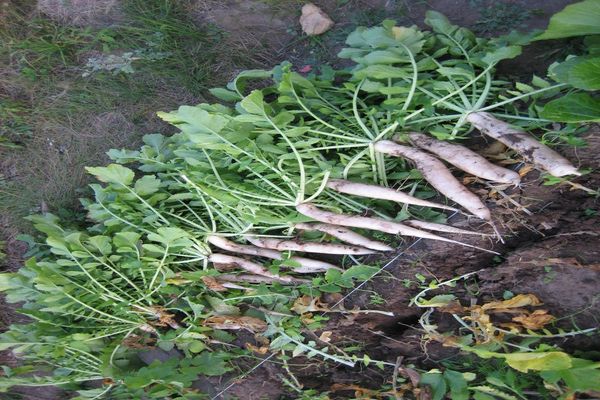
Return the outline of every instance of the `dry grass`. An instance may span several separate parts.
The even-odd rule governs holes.
[[[105,27],[123,21],[125,17],[119,0],[38,0],[37,5],[37,11],[45,16],[62,24],[78,26]]]

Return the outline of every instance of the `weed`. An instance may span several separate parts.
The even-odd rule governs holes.
[[[380,294],[376,293],[372,293],[369,298],[369,303],[373,305],[382,305],[387,303],[387,302]]]
[[[480,19],[474,25],[473,30],[477,33],[482,35],[503,32],[520,27],[523,23],[531,17],[532,13],[521,5],[514,3],[494,2],[486,6],[481,5],[482,1],[479,0],[474,2],[478,7],[481,11]]]
[[[543,277],[543,283],[546,284],[550,283],[556,278],[557,274],[557,272],[553,270],[553,267],[549,266],[544,266],[544,271],[545,275]]]

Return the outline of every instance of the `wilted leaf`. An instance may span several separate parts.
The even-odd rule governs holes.
[[[490,310],[505,309],[522,307],[527,306],[536,306],[542,304],[536,296],[532,294],[520,294],[510,299],[502,301],[496,301],[485,304],[481,306],[481,310],[485,311]]]
[[[242,316],[213,316],[208,318],[204,321],[204,325],[209,326],[215,329],[230,330],[236,330],[245,329],[254,332],[262,332],[267,329],[267,325],[264,321],[254,317]]]
[[[208,276],[202,276],[201,279],[208,289],[219,292],[220,291],[227,291],[227,288],[225,287],[217,281],[214,277]]]
[[[536,330],[540,329],[547,324],[553,321],[555,318],[551,315],[547,313],[547,310],[535,310],[534,312],[528,315],[524,315],[513,317],[512,320],[521,324],[524,328],[532,330]]]
[[[307,295],[297,298],[290,309],[298,314],[303,314],[311,312],[326,311],[330,310],[326,304],[322,303],[319,297],[313,297]]]
[[[250,343],[246,343],[245,346],[247,349],[253,352],[258,354],[263,355],[267,353],[269,349],[269,345],[265,346],[258,347]]]
[[[323,342],[328,343],[331,341],[331,337],[333,333],[332,331],[323,331],[319,337],[319,340]]]

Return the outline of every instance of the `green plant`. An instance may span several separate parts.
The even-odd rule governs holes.
[[[549,76],[556,81],[569,85],[572,89],[564,96],[545,104],[540,116],[551,120],[565,122],[595,122],[600,121],[600,100],[593,93],[600,88],[598,77],[600,73],[600,60],[597,35],[600,31],[600,24],[597,19],[600,15],[600,8],[597,0],[585,0],[568,6],[563,10],[552,17],[546,31],[533,40],[544,40],[577,37],[584,37],[585,54],[581,55],[570,55],[564,62],[551,64],[548,72]]]
[[[558,346],[545,344],[547,340],[595,332],[595,328],[570,332],[557,328],[554,333],[544,326],[551,323],[556,319],[544,310],[529,311],[526,307],[537,306],[541,304],[534,295],[522,294],[503,300],[464,308],[453,294],[439,294],[427,299],[423,297],[429,291],[453,285],[457,281],[470,277],[470,273],[441,283],[421,291],[412,301],[418,306],[427,309],[419,321],[427,339],[438,341],[484,360],[493,360],[493,371],[481,360],[475,359],[475,366],[466,360],[465,370],[471,373],[476,371],[478,375],[472,375],[471,381],[484,379],[486,384],[468,383],[463,379],[461,386],[461,395],[453,394],[453,398],[469,399],[469,393],[474,392],[475,399],[504,398],[528,398],[525,390],[537,389],[537,395],[543,398],[569,398],[576,393],[597,391],[600,387],[600,363],[572,356],[563,351]],[[436,311],[449,314],[460,324],[455,332],[439,332],[436,324],[432,320],[432,314]],[[441,385],[443,375],[438,375],[430,386],[440,395],[446,392],[446,384]],[[510,312],[512,316],[512,322],[508,324],[495,323],[495,315]],[[453,363],[450,368],[461,368]]]
[[[495,34],[500,31],[506,31],[520,27],[523,23],[531,17],[531,12],[519,4],[513,3],[493,2],[491,4],[480,8],[480,17],[474,26],[474,31],[479,34]]]
[[[312,339],[306,333],[323,327],[329,313],[388,312],[379,310],[349,310],[320,303],[321,293],[337,293],[370,279],[386,268],[361,264],[354,256],[391,248],[362,236],[374,230],[387,235],[400,234],[474,247],[400,222],[410,218],[430,230],[448,230],[445,216],[422,202],[436,193],[426,183],[434,181],[423,168],[416,170],[405,159],[384,157],[382,149],[396,133],[426,129],[441,140],[466,138],[472,127],[466,121],[472,113],[496,110],[496,115],[516,121],[522,128],[533,129],[548,124],[537,116],[536,106],[561,92],[563,84],[552,85],[538,78],[532,86],[497,80],[493,74],[498,61],[516,56],[521,48],[509,41],[477,39],[470,31],[450,24],[442,14],[431,12],[426,19],[433,32],[396,26],[391,20],[371,29],[359,28],[349,36],[342,56],[356,61],[353,70],[329,70],[303,77],[285,63],[270,70],[245,70],[224,88],[210,90],[227,105],[204,103],[158,114],[180,130],[175,135],[147,134],[139,150],[109,150],[112,165],[86,168],[99,183],[90,185],[92,197],[81,201],[88,218],[80,227],[70,227],[51,214],[29,218],[46,237],[41,252],[17,273],[0,275],[0,288],[11,302],[24,302],[23,309],[35,322],[2,335],[2,348],[12,348],[29,362],[25,369],[10,370],[1,386],[66,384],[105,379],[107,387],[90,392],[80,391],[81,398],[121,395],[194,398],[200,395],[189,388],[197,374],[220,375],[234,367],[236,359],[252,357],[250,351],[234,343],[235,336],[227,332],[245,330],[269,339],[268,349],[284,355],[315,357],[352,367],[358,363],[383,369],[397,365],[362,354],[351,354],[322,338]],[[200,34],[187,25],[179,26],[170,2],[152,2],[153,13],[165,19],[148,18],[143,9],[135,8],[145,26],[133,40],[147,39],[148,30],[162,32],[163,46],[183,34]],[[300,230],[298,225],[312,220],[355,228],[361,246],[340,244],[336,236]],[[171,370],[139,365],[138,349],[149,347],[180,352],[184,360],[169,361]],[[315,271],[310,252],[333,252],[342,256],[339,265],[326,264]],[[516,365],[508,354],[465,346],[461,349]],[[388,193],[403,189],[411,205],[400,206],[383,195],[375,196],[369,191]],[[332,179],[353,180],[362,189],[348,193],[331,186]],[[169,66],[185,49],[176,46],[156,65]],[[429,308],[447,304],[448,296],[414,303]],[[423,292],[455,283],[432,281]],[[451,383],[462,379],[444,371],[441,377]],[[527,112],[516,106],[517,102],[530,99]],[[194,70],[189,79],[199,83],[202,73]],[[110,78],[128,81],[132,75],[117,74]],[[110,47],[110,36],[102,35],[103,44]],[[448,171],[443,176],[461,187]],[[426,375],[433,384],[436,371]],[[342,269],[349,259],[356,265]],[[294,252],[309,253],[300,259]],[[416,277],[424,287],[426,278]],[[47,372],[40,377],[30,372]],[[223,245],[225,239],[235,246]]]

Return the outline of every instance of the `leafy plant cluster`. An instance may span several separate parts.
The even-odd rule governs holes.
[[[520,54],[519,38],[479,39],[471,31],[450,24],[440,13],[429,12],[426,22],[433,31],[397,26],[390,20],[375,28],[359,28],[349,36],[340,56],[356,62],[351,70],[322,69],[318,75],[301,76],[285,63],[270,70],[251,70],[243,72],[226,87],[210,91],[229,105],[205,103],[158,115],[181,130],[173,136],[147,135],[140,150],[110,150],[111,165],[87,169],[102,184],[92,184],[93,198],[83,201],[90,224],[83,228],[67,227],[51,214],[29,217],[46,239],[20,272],[0,275],[0,288],[11,302],[23,302],[22,311],[34,322],[16,326],[2,335],[1,349],[11,349],[28,362],[22,367],[4,370],[1,389],[17,385],[64,385],[78,390],[79,398],[162,398],[193,399],[204,396],[191,386],[198,375],[213,376],[233,373],[240,358],[256,358],[254,350],[320,357],[349,366],[373,363],[384,368],[391,364],[306,340],[301,330],[318,328],[326,317],[306,313],[332,311],[309,301],[299,316],[290,313],[299,298],[317,299],[324,292],[339,292],[373,276],[380,269],[360,264],[344,269],[334,266],[311,270],[293,250],[284,249],[269,258],[258,252],[252,261],[226,253],[213,242],[215,237],[229,240],[249,251],[251,240],[276,239],[278,244],[293,242],[300,253],[311,245],[340,245],[331,235],[298,230],[296,224],[314,220],[298,208],[303,205],[343,215],[373,215],[389,223],[411,218],[444,222],[447,215],[423,206],[400,207],[390,202],[339,193],[326,185],[333,178],[406,189],[421,199],[436,195],[423,181],[422,176],[401,158],[387,158],[375,149],[375,143],[411,131],[425,131],[440,139],[458,141],[472,132],[465,116],[474,111],[490,111],[524,129],[547,129],[549,115],[558,121],[584,122],[597,120],[565,108],[560,115],[550,114],[552,103],[586,94],[572,85],[570,73],[561,83],[535,76],[531,84],[512,83],[493,76],[497,62]],[[166,363],[144,363],[138,355],[149,348],[177,354]],[[255,333],[257,342],[238,343],[231,330]],[[435,385],[433,377],[423,384]],[[83,381],[92,386],[82,390]]]

